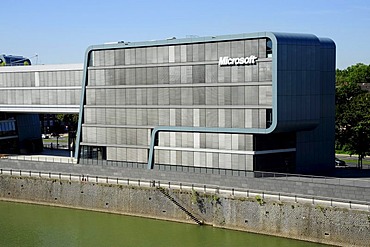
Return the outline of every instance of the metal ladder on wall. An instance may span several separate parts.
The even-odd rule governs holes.
[[[196,217],[188,210],[183,206],[163,188],[161,187],[157,187],[156,189],[160,192],[166,197],[173,203],[177,206],[184,212],[194,221],[199,225],[203,225],[204,223],[204,221],[199,219]]]

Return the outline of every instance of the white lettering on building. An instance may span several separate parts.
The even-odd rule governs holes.
[[[257,57],[253,55],[252,55],[248,57],[230,58],[228,57],[227,56],[219,58],[219,66],[227,66],[244,65],[252,65],[256,64]]]

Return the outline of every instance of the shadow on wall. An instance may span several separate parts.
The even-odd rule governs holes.
[[[363,169],[351,168],[348,168],[344,169],[336,169],[330,174],[329,175],[333,177],[348,178],[370,178],[370,169]]]

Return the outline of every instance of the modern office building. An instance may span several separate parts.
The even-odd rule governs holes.
[[[161,165],[183,167],[203,167],[253,171],[257,170],[291,172],[316,172],[328,170],[334,166],[335,66],[335,45],[333,41],[307,34],[263,33],[247,34],[131,43],[125,42],[89,47],[86,53],[81,96],[79,129],[77,137],[77,158],[81,164],[108,163],[114,164],[131,163],[151,168]]]

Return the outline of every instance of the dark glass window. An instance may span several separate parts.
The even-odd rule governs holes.
[[[269,128],[272,124],[272,109],[266,109],[266,128]]]
[[[84,159],[105,160],[106,160],[106,147],[87,146],[82,146],[81,148],[80,157]]]
[[[271,58],[272,56],[272,41],[269,39],[267,39],[266,42],[266,56],[267,58]]]

